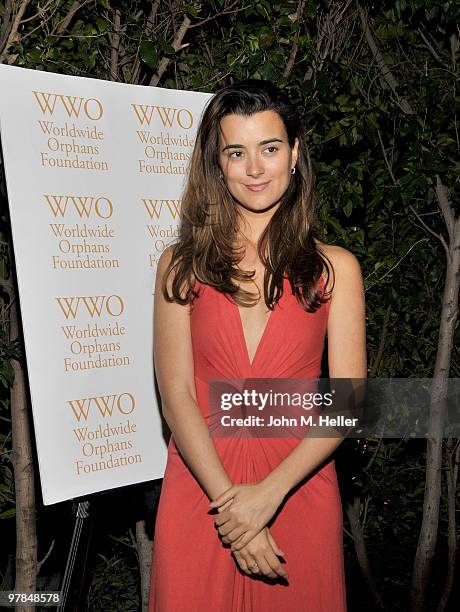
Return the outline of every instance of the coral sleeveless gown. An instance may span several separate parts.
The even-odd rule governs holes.
[[[185,463],[171,436],[168,448],[168,457],[157,515],[154,540],[149,612],[345,612],[346,606],[343,552],[342,511],[334,460],[300,483],[290,493],[269,529],[279,547],[284,551],[289,582],[248,576],[240,570],[229,548],[225,548],[214,525],[215,512],[209,512],[209,499]],[[319,376],[330,303],[324,304],[314,313],[305,312],[292,293],[289,281],[285,278],[283,295],[270,315],[252,362],[249,358],[238,306],[212,287],[196,283],[201,292],[192,309],[191,328],[197,401],[204,418],[209,421],[208,398],[208,380],[227,378],[313,378]],[[251,483],[261,480],[283,460],[300,440],[293,437],[267,438],[213,438],[221,461],[233,483]]]

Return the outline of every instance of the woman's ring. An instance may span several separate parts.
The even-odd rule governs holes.
[[[252,564],[248,566],[252,569],[253,568],[259,567],[258,566],[257,562],[252,563],[254,564]]]

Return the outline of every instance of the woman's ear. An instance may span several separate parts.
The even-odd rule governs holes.
[[[294,144],[291,151],[292,159],[291,163],[291,167],[293,167],[296,165],[298,158],[299,143],[299,139],[295,138]]]

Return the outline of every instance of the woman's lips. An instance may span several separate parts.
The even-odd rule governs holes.
[[[262,191],[268,186],[269,182],[263,182],[265,183],[254,184],[246,185],[246,186],[249,190],[254,192],[258,192]]]

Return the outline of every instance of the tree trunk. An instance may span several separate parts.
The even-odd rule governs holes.
[[[447,253],[447,264],[436,362],[431,392],[430,411],[430,430],[427,442],[426,475],[422,522],[413,569],[410,608],[411,612],[425,612],[427,605],[431,570],[437,539],[441,490],[442,448],[442,432],[446,411],[446,401],[451,358],[455,328],[458,317],[458,298],[460,279],[460,218],[453,220],[453,211],[446,199],[440,205],[449,231],[450,239]],[[445,192],[438,177],[438,187],[441,193],[441,197],[445,197]]]
[[[22,365],[13,358],[14,381],[11,392],[12,445],[13,451],[12,458],[14,473],[16,508],[16,563],[15,592],[32,592],[36,590],[37,559],[37,550],[35,506],[34,476],[26,386]],[[12,295],[10,332],[11,340],[19,338],[19,332],[17,298]],[[17,607],[18,612],[30,612],[36,608],[21,605]]]
[[[346,510],[357,556],[358,561],[363,577],[374,602],[376,606],[375,610],[385,610],[383,602],[378,592],[373,578],[369,560],[367,553],[362,526],[360,522],[360,497],[354,497],[352,501],[347,503]]]
[[[446,444],[447,472],[446,470],[447,486],[448,529],[448,546],[447,573],[444,588],[437,608],[437,612],[444,612],[449,600],[454,582],[457,547],[456,518],[456,501],[458,470],[460,458],[460,441],[450,437]]]
[[[142,612],[147,612],[149,596],[151,566],[152,562],[152,542],[149,538],[146,532],[144,519],[136,522],[136,548],[138,556],[141,582],[141,586]]]

